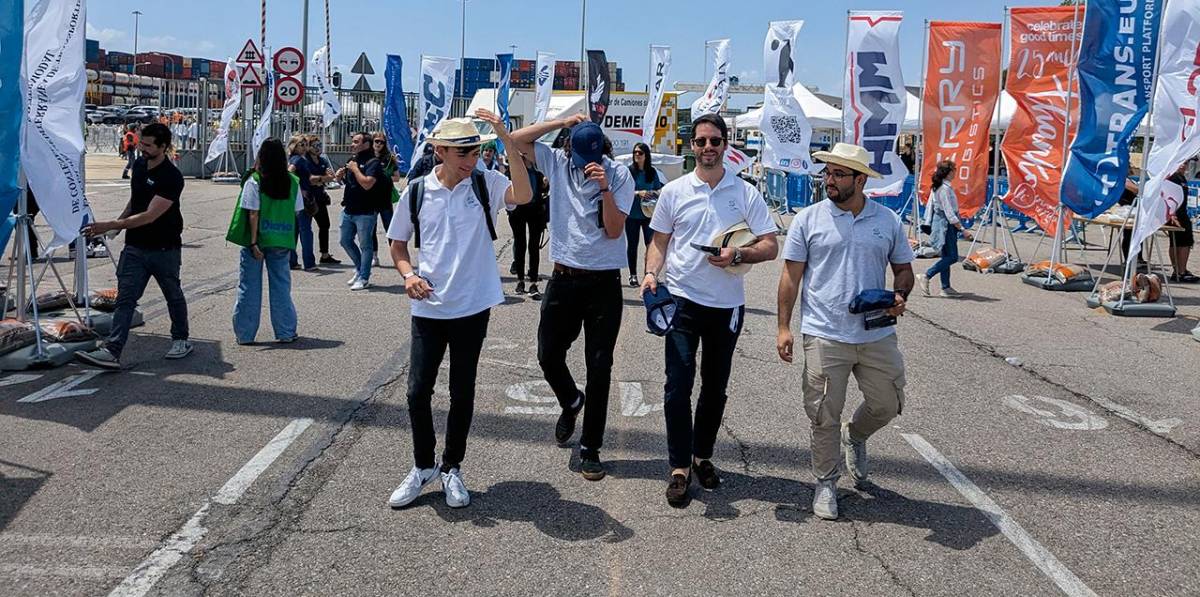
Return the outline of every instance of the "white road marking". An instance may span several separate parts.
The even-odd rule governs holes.
[[[38,577],[47,576],[62,577],[76,579],[103,580],[111,578],[119,578],[125,573],[125,569],[117,566],[42,566],[26,564],[18,564],[0,563],[0,575],[29,577],[34,576]]]
[[[662,403],[654,404],[649,404],[645,403],[641,384],[637,382],[618,382],[621,398],[621,414],[628,417],[642,417],[652,412],[664,409]]]
[[[557,406],[558,400],[550,390],[549,385],[545,380],[535,380],[510,385],[505,391],[506,396],[510,399],[521,402],[536,404],[552,404],[556,406],[509,406],[504,409],[504,414],[558,415],[561,411],[561,407]],[[535,394],[535,390],[541,390],[551,393],[547,396]]]
[[[249,461],[174,534],[140,564],[110,593],[110,597],[142,597],[185,555],[204,537],[208,530],[203,523],[213,503],[234,504],[263,472],[313,423],[312,419],[303,418],[293,420]]]
[[[1028,397],[1021,395],[1009,395],[1001,399],[1003,404],[1021,412],[1035,416],[1038,423],[1047,426],[1067,430],[1101,430],[1108,427],[1108,423],[1104,418],[1097,415],[1085,408],[1064,400],[1038,396]],[[1036,402],[1052,408],[1048,410],[1034,405]]]
[[[0,387],[11,386],[36,380],[41,378],[42,374],[27,374],[21,373],[19,374],[12,374],[0,379]]]
[[[902,432],[902,437],[924,458],[940,472],[952,486],[979,510],[1038,568],[1056,584],[1063,592],[1072,597],[1097,597],[1093,591],[1068,569],[1051,553],[1027,533],[1019,524],[920,435]]]
[[[17,401],[23,403],[36,403],[60,398],[90,395],[96,393],[98,389],[73,390],[75,387],[90,380],[104,372],[93,370],[69,377],[28,395]]]
[[[1159,435],[1167,435],[1175,427],[1184,422],[1179,418],[1169,418],[1158,420],[1154,420],[1144,416],[1123,405],[1099,396],[1089,396],[1090,399],[1118,416],[1142,426]]]

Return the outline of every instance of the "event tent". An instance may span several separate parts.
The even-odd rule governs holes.
[[[793,94],[803,109],[813,129],[841,129],[841,111],[818,98],[815,94],[802,84],[796,84],[793,88]],[[734,123],[738,129],[758,129],[762,114],[762,108],[758,107],[734,118]]]

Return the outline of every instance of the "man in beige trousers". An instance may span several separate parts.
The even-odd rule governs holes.
[[[794,218],[782,250],[785,263],[778,289],[778,353],[785,362],[793,361],[794,339],[790,325],[799,287],[803,283],[801,302],[801,331],[805,365],[802,383],[805,410],[812,427],[812,469],[817,481],[812,510],[819,517],[831,520],[838,518],[836,484],[840,474],[843,447],[846,470],[858,486],[868,479],[866,440],[900,413],[903,405],[904,366],[893,326],[867,329],[865,315],[849,313],[849,303],[863,290],[886,288],[888,266],[894,274],[895,305],[886,313],[896,318],[904,312],[905,301],[914,286],[913,253],[898,215],[862,194],[868,177],[881,177],[869,167],[870,154],[861,147],[840,143],[830,152],[814,152],[814,158],[826,164],[823,181],[828,199],[804,210]],[[865,399],[844,428],[841,422],[849,374],[853,373]]]

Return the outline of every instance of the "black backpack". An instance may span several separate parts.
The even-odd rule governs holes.
[[[414,234],[414,248],[420,248],[421,242],[421,236],[419,220],[419,213],[423,204],[425,187],[424,182],[424,176],[409,183],[408,191],[409,195],[410,216]],[[482,206],[484,218],[492,241],[498,240],[491,214],[490,200],[485,177],[483,172],[476,170],[471,173],[471,182],[473,191]]]

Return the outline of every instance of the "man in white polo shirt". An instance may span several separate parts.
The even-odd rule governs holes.
[[[555,428],[555,440],[564,445],[573,435],[579,411],[585,411],[579,445],[582,477],[597,481],[606,475],[599,457],[605,430],[614,351],[620,327],[623,307],[619,269],[625,265],[624,221],[633,204],[634,185],[627,168],[605,156],[608,141],[599,126],[580,115],[528,126],[512,134],[523,154],[534,152],[537,167],[550,182],[550,257],[554,264],[552,276],[545,288],[538,331],[538,359],[546,379],[563,409]],[[567,363],[567,352],[582,330],[585,343],[586,385],[583,393],[578,390]],[[561,128],[571,128],[569,142],[561,150],[534,141]]]
[[[784,267],[779,284],[777,348],[782,361],[793,362],[794,340],[790,325],[799,285],[803,283],[801,322],[805,368],[802,383],[805,411],[811,423],[812,470],[817,482],[812,508],[818,517],[832,520],[838,517],[836,486],[840,473],[842,448],[847,472],[859,486],[868,479],[866,440],[903,410],[905,374],[894,326],[867,329],[865,315],[849,313],[850,302],[864,290],[886,289],[888,267],[894,275],[894,304],[886,313],[894,318],[902,315],[915,281],[911,265],[914,256],[901,222],[894,212],[862,195],[868,177],[881,176],[869,167],[870,157],[864,148],[839,142],[831,152],[814,152],[814,158],[825,163],[824,182],[827,199],[800,212],[794,219],[783,247]],[[849,374],[853,373],[865,400],[846,427],[841,422]]]
[[[481,145],[497,135],[481,135],[468,117],[441,121],[428,139],[441,163],[429,174],[411,182],[402,194],[387,234],[395,266],[404,278],[406,292],[412,301],[411,345],[407,400],[411,424],[415,466],[389,499],[389,505],[397,508],[410,504],[439,472],[434,453],[436,441],[430,405],[435,382],[447,348],[450,352],[449,383],[450,405],[440,472],[447,506],[464,508],[471,501],[460,472],[473,412],[477,365],[488,326],[490,309],[504,301],[493,243],[496,216],[505,206],[529,203],[532,193],[522,159],[513,160],[514,181],[497,172],[475,170]],[[503,142],[510,146],[511,138],[498,116],[482,109],[475,116],[491,124]],[[410,240],[419,251],[419,267],[414,266],[409,247]]]
[[[735,266],[769,261],[777,256],[776,226],[759,191],[722,166],[729,134],[724,119],[710,114],[694,120],[692,144],[697,158],[696,171],[663,187],[650,225],[655,234],[647,253],[641,293],[656,292],[664,262],[666,267],[665,285],[677,302],[672,330],[666,334],[664,408],[671,471],[665,498],[674,507],[686,506],[693,471],[702,487],[712,490],[721,483],[711,459],[727,398],[726,392],[736,345],[743,323],[745,296],[743,274]],[[715,255],[697,247],[712,247],[714,238],[740,224],[747,225],[756,239],[747,246],[718,248]],[[704,353],[701,365],[701,385],[693,426],[691,396],[696,374],[697,351],[702,344]]]

